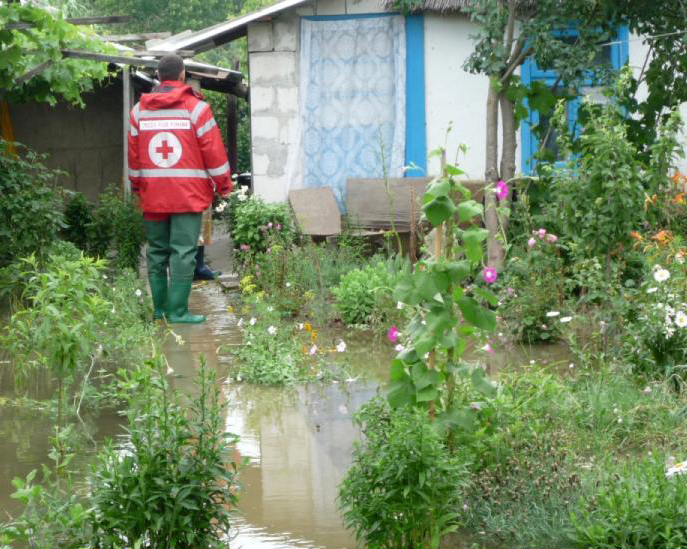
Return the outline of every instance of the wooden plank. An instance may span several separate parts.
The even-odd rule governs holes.
[[[238,101],[237,97],[227,93],[227,110],[226,115],[227,123],[226,132],[227,130],[226,143],[228,154],[228,159],[232,173],[238,173],[238,149],[237,145],[238,137],[238,111],[237,107]]]
[[[68,18],[64,20],[70,24],[77,25],[108,24],[117,24],[130,22],[131,16],[95,16],[91,17]],[[4,26],[4,30],[20,30],[34,28],[36,24],[28,22],[17,22],[13,23],[10,23]]]
[[[416,178],[389,178],[389,194],[386,190],[384,179],[348,179],[346,205],[349,226],[360,229],[383,230],[390,230],[392,226],[392,219],[397,231],[401,233],[410,232],[411,222],[413,211],[412,203],[414,194],[415,204],[415,219],[419,219],[421,212],[421,198],[427,185],[432,179],[428,177]],[[478,201],[482,200],[483,181],[461,180],[473,193],[473,198]]]
[[[324,236],[337,235],[341,233],[341,216],[332,190],[328,187],[319,187],[294,190],[290,191],[288,198],[299,229],[303,234],[311,236]]]
[[[103,40],[113,42],[131,42],[151,40],[159,40],[168,38],[171,36],[171,32],[153,32],[149,33],[131,34],[109,35],[100,36]]]
[[[72,58],[106,62],[154,68],[157,69],[158,61],[154,59],[143,59],[132,57],[103,54],[91,52],[75,50],[62,50],[62,55],[67,58]]]

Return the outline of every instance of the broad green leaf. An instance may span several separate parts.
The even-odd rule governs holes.
[[[446,196],[441,196],[432,200],[423,206],[423,210],[430,223],[435,227],[447,220],[453,215],[456,210],[455,205],[451,199]]]
[[[459,203],[457,209],[460,222],[466,222],[470,220],[476,216],[481,216],[483,212],[483,206],[475,201],[473,200],[469,200]]]
[[[477,295],[493,306],[498,306],[498,297],[490,291],[486,289],[482,288],[475,288],[474,291]]]
[[[460,298],[457,303],[466,321],[476,327],[486,331],[494,331],[495,327],[495,314],[491,311],[482,307],[472,298],[465,296]]]
[[[472,383],[475,389],[481,393],[486,396],[491,397],[495,396],[497,392],[496,386],[486,378],[485,371],[480,367],[473,369],[471,376]]]
[[[431,386],[429,386],[421,390],[416,393],[415,398],[418,403],[434,401],[438,396],[438,392],[436,388]]]

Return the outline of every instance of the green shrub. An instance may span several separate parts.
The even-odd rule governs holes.
[[[392,299],[392,292],[399,274],[391,272],[386,262],[379,261],[364,267],[353,270],[342,276],[339,285],[331,289],[335,300],[335,307],[339,312],[344,323],[348,325],[355,325],[372,324],[385,320],[389,313],[395,309],[395,304]]]
[[[237,466],[231,457],[236,437],[225,431],[219,386],[214,375],[201,356],[201,365],[196,384],[199,392],[189,406],[179,394],[170,391],[165,379],[166,361],[159,355],[136,372],[120,372],[122,389],[127,393],[129,443],[124,453],[109,445],[100,453],[90,481],[91,487],[92,522],[95,546],[107,548],[136,547],[143,549],[187,549],[225,547],[230,528],[231,511],[237,504],[236,488]]]
[[[241,259],[256,253],[265,252],[271,243],[278,242],[285,244],[292,242],[294,231],[292,217],[288,205],[279,203],[267,203],[258,197],[252,196],[242,201],[237,200],[233,213],[233,217],[230,229],[235,249],[237,250]]]
[[[72,243],[80,250],[87,252],[89,248],[89,239],[88,228],[92,221],[92,215],[93,206],[90,204],[82,193],[72,192],[64,208],[65,226],[62,232],[63,237],[68,241]]]
[[[660,459],[645,459],[618,467],[606,466],[595,483],[596,488],[579,500],[577,510],[571,514],[571,545],[579,548],[618,549],[677,549],[687,547],[687,522],[685,516],[687,505],[687,481],[684,476],[667,477],[664,462]]]
[[[138,205],[137,199],[133,194],[126,197],[114,191],[100,200],[105,200],[110,206],[110,214],[112,218],[112,246],[115,252],[113,263],[118,269],[130,269],[134,272],[138,272],[141,255],[141,250],[146,240],[142,219],[142,215]]]
[[[391,410],[383,400],[375,399],[363,407],[355,416],[355,422],[362,430],[364,441],[355,445],[353,452],[353,463],[339,487],[339,504],[342,509],[346,526],[354,530],[358,539],[370,549],[421,549],[438,547],[443,535],[456,528],[457,516],[455,512],[461,499],[461,490],[465,486],[466,470],[447,450],[443,438],[430,422],[426,411],[406,409]]]
[[[512,257],[507,263],[502,286],[505,290],[502,294],[503,305],[499,308],[499,313],[506,321],[516,340],[528,343],[556,340],[560,335],[559,317],[547,316],[547,313],[560,312],[564,296],[563,292],[564,274],[557,237],[541,229],[531,234],[527,250],[522,257]]]
[[[53,242],[64,225],[61,204],[61,190],[54,184],[59,172],[46,168],[41,162],[44,158],[27,149],[23,156],[15,156],[7,151],[6,142],[0,138],[0,218],[0,268],[20,257],[26,257],[34,253],[40,255],[47,246]]]

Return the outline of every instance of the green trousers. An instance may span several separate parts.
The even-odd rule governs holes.
[[[159,221],[144,221],[148,241],[147,254],[147,266],[149,276],[166,278],[169,270],[169,277],[171,281],[181,281],[192,280],[195,268],[198,238],[200,233],[202,213],[180,213],[171,215],[167,220]]]

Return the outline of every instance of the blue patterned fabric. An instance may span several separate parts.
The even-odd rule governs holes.
[[[344,205],[346,178],[384,177],[383,157],[387,177],[402,177],[405,157],[405,93],[406,85],[405,62],[405,27],[403,16],[381,16],[377,17],[336,20],[301,20],[301,57],[302,187],[331,186],[341,209]]]

